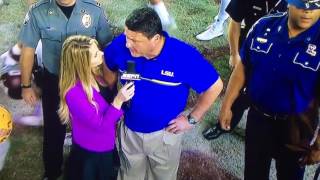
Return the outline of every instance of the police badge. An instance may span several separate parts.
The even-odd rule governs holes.
[[[92,23],[92,19],[90,15],[86,13],[82,16],[82,23],[85,28],[89,28],[90,27]]]

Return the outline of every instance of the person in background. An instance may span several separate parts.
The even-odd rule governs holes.
[[[300,163],[300,154],[294,152],[287,148],[288,126],[291,122],[289,117],[304,113],[312,103],[317,93],[315,90],[318,85],[320,74],[320,55],[319,51],[320,43],[320,0],[287,0],[288,4],[288,12],[271,15],[261,18],[249,31],[248,35],[243,44],[240,51],[240,61],[237,62],[229,82],[219,115],[220,124],[223,129],[228,130],[232,116],[232,112],[231,108],[241,89],[246,83],[248,96],[251,102],[247,118],[245,144],[245,165],[244,180],[269,179],[269,174],[272,157],[275,159],[277,174],[277,179],[292,180],[302,180],[304,175],[304,167]]]
[[[75,35],[66,39],[63,45],[61,58],[59,84],[60,104],[58,113],[63,124],[70,124],[72,129],[72,145],[67,167],[65,178],[69,180],[87,180],[91,179],[98,180],[107,180],[111,178],[113,168],[113,150],[115,146],[115,132],[116,124],[124,112],[121,109],[122,103],[132,98],[134,94],[134,88],[133,83],[129,83],[123,86],[119,91],[112,103],[109,105],[99,93],[99,87],[94,77],[100,75],[96,73],[103,62],[103,52],[99,50],[97,41],[87,36]]]
[[[229,14],[231,18],[229,25],[228,35],[230,52],[229,64],[232,69],[240,59],[239,50],[243,41],[246,37],[248,31],[257,20],[262,17],[269,14],[273,14],[287,11],[287,2],[284,0],[266,0],[262,1],[240,0],[231,0],[226,10]],[[223,130],[221,127],[219,122],[203,131],[203,135],[206,139],[210,140],[218,138],[221,134],[231,132],[237,126],[241,119],[245,110],[249,107],[249,100],[246,94],[246,88],[244,87],[241,91],[240,95],[235,101],[232,107],[233,116],[228,130]]]
[[[219,10],[218,14],[214,17],[213,23],[209,26],[208,27],[205,31],[201,33],[196,36],[196,39],[204,41],[207,41],[223,35],[224,31],[224,24],[225,22],[228,18],[229,17],[225,10],[226,10],[226,8],[230,2],[230,0],[221,0],[220,7],[219,5]]]
[[[176,29],[177,28],[176,24],[174,20],[175,19],[171,17],[166,7],[165,6],[164,2],[161,0],[149,0],[149,7],[153,8],[157,13],[160,18],[162,25],[164,30]]]

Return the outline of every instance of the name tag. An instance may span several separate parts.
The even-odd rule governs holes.
[[[257,41],[261,43],[267,43],[268,40],[264,38],[258,37],[257,36]]]

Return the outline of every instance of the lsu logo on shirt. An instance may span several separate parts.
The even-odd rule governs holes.
[[[174,77],[174,72],[169,71],[165,70],[161,70],[161,75],[172,77]]]

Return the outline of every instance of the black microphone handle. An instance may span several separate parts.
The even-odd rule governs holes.
[[[136,66],[135,61],[129,60],[127,62],[127,73],[135,74],[136,72]],[[127,101],[127,108],[130,108],[131,104],[131,99]],[[134,81],[129,81],[131,80],[127,81],[127,83],[133,82]],[[128,87],[129,88],[132,86]]]
[[[135,74],[136,72],[136,66],[135,61],[129,60],[127,62],[127,73]]]
[[[131,104],[131,99],[126,102],[127,108],[130,108]],[[135,82],[131,80],[127,81],[126,82],[126,83]],[[134,85],[133,83],[132,85],[127,88],[128,89]]]

